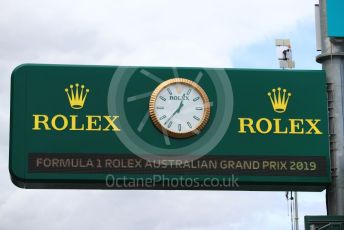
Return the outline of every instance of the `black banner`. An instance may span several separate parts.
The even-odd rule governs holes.
[[[290,156],[280,157],[268,156],[264,157],[250,156],[206,156],[196,160],[175,159],[171,160],[164,159],[152,160],[149,161],[134,155],[118,154],[96,154],[42,153],[29,153],[28,167],[29,173],[98,173],[131,174],[152,174],[175,175],[227,175],[270,176],[326,176],[326,161],[325,157],[300,157]]]

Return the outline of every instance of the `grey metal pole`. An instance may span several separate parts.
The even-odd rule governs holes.
[[[337,39],[330,39],[327,35],[327,19],[326,0],[320,0],[319,4],[320,14],[321,49],[321,54],[316,57],[317,62],[321,63],[326,73],[327,80],[329,108],[329,121],[330,143],[331,163],[332,183],[327,189],[326,193],[327,203],[327,211],[328,215],[344,215],[344,133],[343,129],[344,125],[344,59],[344,44],[343,40]]]
[[[295,230],[299,230],[299,223],[298,208],[298,201],[297,192],[295,192],[295,198],[294,196],[295,202]]]

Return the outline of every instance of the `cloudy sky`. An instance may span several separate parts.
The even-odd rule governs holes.
[[[10,75],[14,67],[22,63],[54,63],[77,64],[171,66],[233,67],[248,68],[276,68],[274,38],[290,38],[293,46],[293,53],[298,69],[321,69],[315,60],[314,0],[262,0],[258,1],[246,0],[237,1],[233,0],[144,0],[101,0],[97,1],[71,0],[50,1],[46,0],[8,1],[0,0],[0,175],[0,229],[91,229],[251,229],[290,229],[290,218],[283,192],[260,192],[152,191],[95,191],[51,190],[25,190],[17,188],[11,183],[8,170],[9,117],[10,91]],[[299,198],[301,225],[303,229],[303,215],[325,215],[325,193],[301,193]]]

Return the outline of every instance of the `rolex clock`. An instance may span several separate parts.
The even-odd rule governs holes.
[[[153,92],[150,98],[149,107],[149,112],[151,119],[156,127],[165,135],[176,138],[186,138],[200,133],[207,123],[210,115],[210,106],[208,97],[204,90],[195,82],[184,78],[172,78],[161,83]]]
[[[192,160],[203,156],[216,147],[227,131],[231,120],[233,108],[233,96],[230,79],[224,69],[183,68],[167,67],[118,67],[114,73],[109,86],[108,95],[108,115],[119,115],[118,125],[122,130],[115,133],[119,140],[133,153],[144,159],[154,160],[159,159],[185,158]]]

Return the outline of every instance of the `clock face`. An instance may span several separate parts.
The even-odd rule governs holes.
[[[155,125],[163,134],[177,138],[184,138],[199,134],[206,124],[209,118],[210,112],[210,107],[208,97],[202,88],[196,83],[190,80],[182,78],[174,78],[161,83],[153,92],[150,99],[149,112],[152,120]]]

